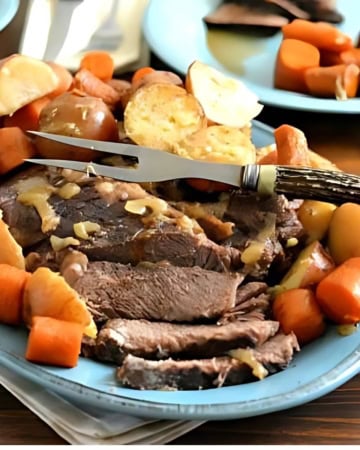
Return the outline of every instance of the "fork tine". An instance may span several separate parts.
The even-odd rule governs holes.
[[[47,166],[68,169],[88,173],[91,175],[101,176],[129,182],[152,182],[169,180],[171,176],[164,174],[157,174],[142,170],[136,167],[131,167],[125,168],[113,166],[109,166],[96,163],[90,163],[68,160],[33,159],[25,159],[24,161],[31,163]]]
[[[86,148],[96,151],[132,157],[140,157],[142,153],[142,148],[133,144],[121,144],[114,142],[110,142],[93,140],[80,138],[76,138],[67,136],[59,135],[49,133],[34,131],[27,131],[27,133],[56,142],[62,143],[68,145],[79,147]],[[157,149],[152,151],[157,152]]]

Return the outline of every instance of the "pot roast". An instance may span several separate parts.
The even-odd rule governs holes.
[[[267,282],[291,263],[296,253],[286,247],[289,238],[302,239],[303,229],[295,214],[300,202],[289,202],[283,195],[264,198],[232,192],[222,197],[222,208],[214,208],[214,197],[195,207],[180,194],[174,202],[174,184],[169,200],[164,189],[152,186],[151,194],[139,185],[83,176],[75,179],[80,189],[68,199],[59,195],[59,188],[69,181],[71,174],[47,169],[32,168],[10,178],[0,186],[0,208],[13,236],[22,246],[27,257],[28,271],[44,265],[61,272],[85,301],[99,329],[97,340],[84,339],[82,350],[83,356],[118,365],[117,378],[121,384],[137,389],[201,389],[246,382],[254,379],[250,363],[229,356],[229,352],[242,349],[270,373],[280,370],[289,364],[298,345],[294,335],[285,336],[279,330],[279,324],[269,316],[270,301]],[[34,206],[21,203],[18,199],[19,191],[37,177],[43,178],[50,187],[48,205],[57,220],[57,226],[44,230],[43,218]],[[99,230],[87,237],[79,239],[79,244],[56,251],[51,244],[50,236],[78,238],[72,225],[86,221],[97,223]],[[70,271],[73,258],[81,270]],[[161,212],[156,213],[160,195],[161,191]],[[73,274],[67,279],[65,272]]]

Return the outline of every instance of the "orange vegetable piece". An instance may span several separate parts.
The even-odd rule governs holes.
[[[304,77],[305,71],[310,68],[319,67],[320,61],[320,52],[316,47],[306,42],[294,39],[286,39],[282,41],[278,50],[275,66],[274,83],[276,88],[304,93],[308,92]]]
[[[284,39],[297,39],[311,44],[319,49],[323,49],[340,52],[349,49],[353,47],[352,39],[334,26],[325,22],[313,22],[301,19],[296,19],[282,27],[282,31]],[[294,55],[295,58],[298,55]]]
[[[17,242],[14,238],[9,229],[8,225],[0,218],[0,244],[1,242],[0,251],[0,264],[6,264],[15,267],[19,269],[25,270],[25,260],[21,246]]]
[[[316,297],[321,308],[329,319],[338,324],[353,324],[360,321],[360,257],[354,257],[347,260],[339,266],[319,283],[316,290]]]
[[[279,322],[284,333],[294,332],[300,344],[305,344],[317,338],[323,334],[325,330],[324,316],[316,300],[314,293],[310,289],[300,288],[296,288],[281,293],[276,296],[272,308],[275,319]]]
[[[145,76],[156,71],[152,67],[146,66],[144,67],[142,67],[136,70],[133,75],[131,81],[132,84],[136,83],[140,80]]]
[[[101,80],[104,81],[110,80],[113,76],[114,70],[114,62],[110,54],[105,51],[96,50],[85,53],[80,62],[80,69],[86,69],[90,71],[94,75]]]
[[[313,68],[308,69],[305,73],[305,82],[310,93],[315,96],[328,97],[334,97],[342,99],[352,98],[356,96],[358,88],[360,68],[354,64],[342,64],[333,66]]]
[[[211,180],[190,178],[186,180],[187,184],[193,188],[200,191],[209,193],[218,192],[222,192],[227,191],[232,188],[231,187],[230,185],[223,183]]]
[[[351,63],[355,64],[360,67],[360,48],[355,48],[345,51],[341,52],[340,57],[342,63],[347,64],[351,64]]]
[[[263,165],[267,165],[278,164],[278,157],[277,150],[275,149],[260,158],[257,162],[258,164]]]
[[[307,140],[303,132],[295,127],[285,124],[284,124],[274,130],[274,134],[277,150],[277,163],[280,165],[305,166],[311,166],[309,157]]]
[[[31,158],[35,153],[35,148],[22,130],[18,127],[4,127],[0,129],[0,175],[5,174],[23,163],[24,159]]]
[[[53,272],[48,268],[44,267],[40,267],[31,275],[25,287],[23,311],[24,320],[27,324],[31,324],[32,317],[39,316],[51,317],[62,320],[79,323],[83,329],[91,323],[92,317],[86,306],[85,301],[81,299],[76,291],[72,289],[63,277],[57,273]]]
[[[106,104],[110,105],[114,105],[119,102],[120,102],[123,94],[119,92],[110,85],[100,79],[90,71],[87,69],[83,68],[76,73],[74,79],[74,87],[82,93],[95,97],[102,99]]]
[[[344,62],[341,59],[341,53],[335,51],[327,50],[320,50],[320,66],[322,67],[327,66],[331,66],[341,64]]]
[[[4,122],[4,127],[20,127],[23,131],[32,130],[38,130],[39,126],[39,120],[40,114],[43,108],[50,102],[50,98],[47,96],[35,100],[19,109],[13,115],[5,117]]]
[[[19,325],[22,321],[22,316],[23,294],[25,285],[30,275],[30,273],[7,264],[0,264],[0,322],[13,325]]]
[[[58,79],[58,85],[56,89],[49,94],[48,93],[49,98],[54,98],[68,91],[72,85],[73,81],[73,77],[69,70],[63,66],[52,61],[48,61],[47,64],[51,67]]]
[[[32,326],[29,334],[25,358],[32,362],[71,368],[77,365],[81,347],[81,343],[83,332],[83,328],[80,324],[47,317],[37,316],[32,319]]]

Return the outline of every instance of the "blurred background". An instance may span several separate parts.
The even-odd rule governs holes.
[[[110,52],[115,62],[116,69],[123,72],[131,70],[138,66],[147,64],[149,53],[141,34],[141,24],[147,0],[0,0],[0,57],[4,57],[16,52],[44,60],[52,60],[62,64],[70,69],[77,69],[82,53],[87,50],[94,49],[102,49]]]

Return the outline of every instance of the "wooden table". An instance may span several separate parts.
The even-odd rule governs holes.
[[[176,444],[328,444],[360,444],[360,374],[343,386],[322,398],[302,406],[273,414],[240,420],[221,422],[209,422],[175,441]],[[360,137],[359,116],[314,114],[283,110],[266,107],[259,119],[275,127],[283,123],[288,123],[299,127],[306,133],[310,146],[318,152],[331,158],[345,170],[360,174]],[[4,389],[0,388],[0,444],[64,444],[63,440]]]
[[[281,412],[242,420],[219,422],[209,422],[175,441],[176,444],[325,444],[360,444],[360,374],[327,396],[302,406]],[[305,132],[311,148],[333,160],[344,170],[360,174],[360,131],[359,116],[352,115],[314,114],[266,107],[259,119],[275,127],[287,123],[297,126]],[[0,387],[0,444],[21,444],[25,445],[56,444],[66,443],[10,394]],[[0,35],[1,43],[0,58],[16,51],[19,44],[20,32],[25,16],[25,2],[22,1],[20,10],[12,23]],[[151,65],[160,68],[166,68],[155,58]]]

